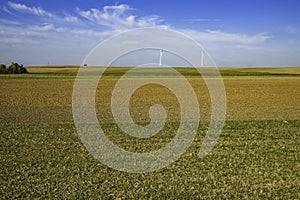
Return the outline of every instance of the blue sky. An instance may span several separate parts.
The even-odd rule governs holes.
[[[300,66],[300,0],[196,0],[174,1],[136,0],[115,1],[111,0],[75,0],[71,1],[63,0],[12,0],[0,2],[0,63],[10,64],[13,60],[28,65],[45,65],[49,63],[53,65],[79,65],[92,48],[111,35],[135,28],[156,27],[173,29],[185,33],[201,44],[212,57],[218,66],[251,67]]]

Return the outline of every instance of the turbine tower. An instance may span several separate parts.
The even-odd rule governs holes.
[[[163,49],[160,49],[160,53],[159,62],[159,67],[162,67],[162,61]]]
[[[201,67],[205,66],[204,65],[204,54],[202,50],[201,52]]]

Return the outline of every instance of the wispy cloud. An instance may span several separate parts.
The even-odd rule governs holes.
[[[68,22],[75,23],[79,23],[81,20],[76,16],[72,16],[67,14],[64,18],[65,21]]]
[[[125,4],[120,4],[122,5],[114,6],[104,6],[102,10],[97,9],[93,8],[89,10],[85,11],[78,9],[78,14],[82,17],[87,19],[92,22],[97,24],[115,29],[133,28],[150,27],[163,27],[167,28],[169,26],[165,25],[162,25],[163,21],[159,16],[147,16],[139,18],[138,19],[135,15],[131,15],[127,12],[134,9],[129,6]]]
[[[203,32],[198,31],[194,30],[189,30],[183,29],[185,30],[180,30],[190,36],[199,41],[204,41],[223,42],[237,43],[246,44],[250,44],[261,43],[273,37],[265,33],[261,33],[253,35],[249,35],[237,33],[231,33],[223,32],[219,30],[207,30]]]
[[[11,14],[13,13],[9,10],[7,9],[9,8],[15,11],[29,14],[49,19],[49,21],[54,21],[58,23],[65,23],[63,22],[72,23],[79,23],[82,21],[77,17],[79,16],[76,16],[63,12],[62,13],[60,16],[50,12],[40,7],[31,7],[24,4],[11,2],[12,1],[8,1],[7,6],[8,4],[8,8],[7,8],[4,6],[3,10]]]
[[[11,14],[11,13],[6,6],[3,6],[3,11],[9,14]]]
[[[28,13],[33,14],[38,16],[42,16],[53,17],[54,15],[52,13],[48,12],[43,9],[39,7],[29,7],[24,4],[11,2],[12,1],[8,1],[8,6],[13,9],[17,11],[25,12]]]
[[[56,25],[52,24],[48,24],[46,22],[45,24],[38,26],[31,26],[28,28],[32,31],[39,32],[51,32],[49,31],[61,32],[67,30],[64,28],[58,28],[54,26]]]
[[[10,12],[9,8],[16,11],[30,14],[43,17],[49,18],[58,22],[62,22],[79,23],[84,19],[90,21],[91,23],[114,29],[128,29],[132,28],[155,27],[168,28],[169,26],[164,24],[164,20],[158,16],[155,15],[149,16],[138,17],[129,13],[135,9],[126,4],[115,5],[109,6],[105,6],[101,9],[92,8],[88,10],[80,10],[78,7],[75,15],[63,12],[63,16],[58,15],[47,11],[40,7],[28,6],[24,4],[8,1],[7,5],[8,8],[5,7],[2,9],[6,12]]]
[[[5,24],[9,26],[10,25],[20,25],[23,23],[16,21],[5,19],[0,19],[0,24]]]

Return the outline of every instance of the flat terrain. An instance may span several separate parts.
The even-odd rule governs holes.
[[[68,66],[52,68],[28,67],[29,75],[0,75],[0,104],[1,164],[0,195],[6,199],[23,198],[113,198],[136,198],[147,199],[170,198],[179,199],[208,198],[291,199],[299,199],[300,177],[300,68],[277,69],[221,69],[227,97],[227,120],[221,136],[215,149],[205,158],[199,159],[197,155],[206,132],[210,117],[210,103],[209,94],[204,81],[194,69],[178,69],[187,79],[195,91],[200,105],[201,117],[200,127],[192,145],[180,159],[166,168],[151,173],[131,174],[118,171],[109,168],[92,157],[82,144],[75,128],[72,115],[72,90],[78,68]],[[132,117],[136,123],[147,123],[149,119],[148,113],[149,107],[155,103],[163,104],[168,112],[168,121],[162,131],[155,137],[148,139],[136,139],[122,133],[114,121],[110,107],[111,93],[119,77],[130,68],[110,68],[104,72],[104,77],[99,81],[96,100],[96,110],[101,126],[109,138],[117,145],[129,151],[138,152],[146,152],[158,149],[167,144],[174,136],[179,123],[178,103],[175,96],[165,88],[152,84],[139,89],[133,94],[130,104]],[[165,73],[163,69],[153,69],[149,72],[151,77]],[[176,83],[176,77],[166,76]]]
[[[295,74],[300,74],[300,72],[299,67],[287,67],[285,68],[223,68],[220,70],[225,71],[232,71],[245,73],[249,72],[248,73],[252,72],[253,73],[259,73],[272,74],[274,75],[279,74],[277,75],[284,74],[288,75]]]

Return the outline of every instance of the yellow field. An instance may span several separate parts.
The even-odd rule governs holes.
[[[274,119],[284,120],[293,119],[300,119],[300,78],[296,77],[235,77],[225,77],[224,80],[227,98],[227,120],[251,120]],[[74,79],[6,79],[0,81],[1,92],[0,97],[0,122],[33,123],[39,122],[50,123],[72,122],[72,92]],[[170,117],[175,120],[178,115],[178,106],[174,108],[176,100],[173,94],[162,87],[148,85],[148,86],[138,90],[132,97],[132,112],[137,121],[147,120],[149,106],[153,100],[153,94],[163,104],[172,111]],[[114,85],[118,79],[112,79],[108,78],[100,81],[98,88],[98,95],[96,103],[99,117],[103,121],[112,121],[112,116],[109,108],[111,93]],[[202,78],[188,78],[196,93],[199,101],[202,120],[208,120],[210,115],[210,101],[207,89]],[[176,78],[172,79],[176,82]]]
[[[61,66],[57,67],[54,67],[50,66],[52,67],[42,66],[41,67],[35,66],[30,66],[25,68],[27,69],[29,73],[66,73],[66,72],[68,73],[77,72],[79,68],[78,66],[64,66],[66,67]]]
[[[287,67],[285,68],[220,68],[218,69],[222,72],[226,72],[230,71],[235,72],[248,72],[263,73],[282,74],[300,74],[300,67]],[[49,66],[51,67],[45,66],[28,66],[30,67],[26,67],[29,73],[75,73],[77,72],[79,67],[77,66],[61,66],[55,67]],[[111,71],[118,70],[125,70],[129,68],[111,68],[107,70],[113,70]],[[186,68],[185,71],[189,70],[190,69]]]
[[[238,72],[264,72],[276,74],[300,74],[300,67],[287,67],[285,68],[222,68],[219,70],[223,71],[227,71],[230,70]]]

